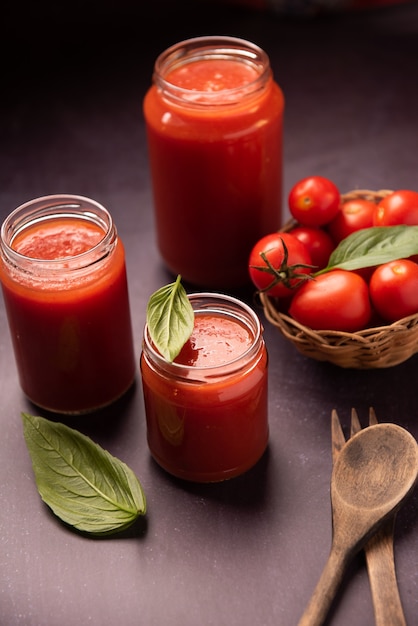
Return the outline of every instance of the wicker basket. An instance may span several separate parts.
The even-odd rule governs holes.
[[[278,311],[275,305],[275,299],[261,292],[260,297],[266,318],[272,324],[277,327],[284,337],[291,341],[301,354],[320,361],[327,361],[344,368],[366,369],[385,368],[400,364],[418,352],[418,314],[407,317],[388,325],[370,328],[353,333],[327,330],[315,331],[299,323],[289,316]],[[364,198],[378,203],[380,199],[392,192],[388,190],[374,191],[364,190],[358,190],[342,195],[342,202],[355,198]],[[282,228],[282,232],[289,232],[296,224],[295,220],[291,220]]]

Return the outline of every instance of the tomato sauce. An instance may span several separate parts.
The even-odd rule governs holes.
[[[251,468],[263,456],[268,440],[267,397],[267,353],[263,341],[255,337],[250,328],[237,319],[231,319],[219,313],[196,313],[193,334],[173,364],[164,364],[155,359],[152,350],[148,350],[146,340],[141,360],[141,369],[147,421],[148,443],[152,456],[168,472],[180,478],[200,482],[218,481],[237,476]]]
[[[253,340],[248,328],[224,316],[212,314],[201,314],[195,317],[194,329],[192,334],[175,360],[177,364],[198,367],[216,367],[237,358],[250,347]]]
[[[284,105],[283,94],[269,72],[231,56],[223,59],[193,59],[165,73],[161,81],[150,88],[144,100],[144,111],[148,139],[158,243],[161,254],[169,269],[191,283],[212,288],[240,287],[248,284],[247,259],[254,243],[262,236],[279,228],[281,223],[282,181],[282,121]]]
[[[217,92],[217,103],[223,103],[227,104],[231,96],[228,90],[240,88],[250,84],[258,78],[259,74],[254,68],[241,62],[215,59],[207,59],[209,60],[198,61],[182,66],[169,72],[166,78],[167,81],[176,86],[190,91],[188,98],[191,102],[205,101],[207,98],[207,94]]]
[[[74,262],[103,241],[106,233],[99,225],[86,220],[72,218],[46,219],[24,229],[10,243],[11,249],[19,254],[25,267],[46,265],[45,271],[21,271],[14,265],[3,261],[0,275],[21,387],[29,399],[39,406],[55,412],[72,413],[87,412],[108,404],[124,393],[132,383],[135,375],[135,366],[123,243],[117,237],[112,252],[85,268],[70,269]],[[54,269],[47,270],[50,260]]]
[[[23,233],[18,233],[13,240],[12,248],[21,255],[35,259],[54,260],[70,258],[88,251],[96,245],[103,239],[105,232],[96,224],[90,222],[67,218],[28,227]]]

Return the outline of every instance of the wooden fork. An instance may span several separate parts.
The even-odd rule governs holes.
[[[373,602],[376,626],[407,626],[399,594],[394,560],[393,535],[396,515],[393,515],[368,541],[364,548]],[[332,442],[332,457],[334,463],[346,441],[337,413],[334,409],[331,420]],[[362,428],[361,427],[356,410],[352,408],[351,415],[351,423],[350,438]],[[369,412],[369,426],[378,423],[374,409],[370,407]]]

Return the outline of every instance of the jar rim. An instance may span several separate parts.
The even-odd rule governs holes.
[[[190,38],[179,42],[169,47],[158,56],[154,65],[153,79],[156,85],[161,88],[170,89],[170,96],[176,101],[185,101],[185,94],[194,93],[193,101],[187,99],[188,105],[199,106],[208,104],[223,106],[233,105],[242,98],[242,94],[252,95],[258,93],[264,86],[271,74],[270,61],[266,52],[255,43],[238,37],[213,35]],[[219,98],[219,91],[211,92],[184,88],[168,81],[165,77],[168,71],[192,62],[206,59],[210,54],[210,58],[232,59],[247,63],[257,69],[257,77],[244,86],[221,89],[222,94],[228,94],[228,101],[225,96],[220,103],[216,102]]]
[[[0,232],[0,243],[2,252],[14,266],[19,267],[28,263],[38,271],[46,271],[80,269],[87,267],[107,255],[116,238],[116,229],[110,212],[98,202],[85,196],[70,194],[51,194],[32,199],[18,206],[3,221]],[[16,236],[30,226],[47,221],[61,218],[68,218],[79,219],[96,224],[102,228],[104,235],[96,244],[86,251],[60,259],[46,259],[27,256],[15,250],[11,245]]]
[[[240,299],[225,294],[213,292],[197,292],[187,295],[192,305],[199,301],[208,301],[206,306],[200,304],[199,308],[194,309],[195,313],[208,312],[225,315],[245,325],[251,333],[252,339],[251,344],[241,353],[229,361],[216,365],[205,366],[187,365],[167,361],[154,347],[149,332],[148,325],[145,324],[143,339],[147,352],[158,367],[168,373],[180,378],[187,378],[190,382],[194,382],[186,374],[195,373],[196,377],[200,375],[209,376],[212,372],[215,377],[222,370],[238,369],[251,358],[259,348],[259,343],[262,338],[263,330],[261,322],[253,309]]]

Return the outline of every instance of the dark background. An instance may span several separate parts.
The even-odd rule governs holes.
[[[20,204],[43,194],[64,193],[87,194],[111,210],[126,248],[136,353],[139,360],[146,303],[150,294],[171,279],[161,263],[155,243],[152,204],[141,101],[151,81],[153,61],[166,47],[186,37],[224,33],[250,39],[265,49],[286,99],[284,161],[284,200],[295,181],[312,173],[330,177],[343,192],[358,188],[418,188],[418,3],[357,12],[330,12],[314,16],[279,15],[215,2],[125,2],[17,3],[2,8],[0,120],[0,219]],[[69,530],[50,514],[38,496],[22,431],[20,411],[39,412],[26,401],[19,390],[3,304],[0,300],[0,626],[178,626],[295,626],[309,599],[327,557],[331,538],[329,483],[331,468],[330,413],[336,407],[346,427],[353,405],[365,426],[369,405],[375,406],[379,420],[397,422],[418,437],[417,356],[392,369],[371,371],[345,370],[304,358],[265,320],[265,335],[270,357],[270,446],[260,463],[244,477],[218,485],[189,485],[170,478],[153,463],[148,454],[140,381],[120,403],[96,415],[66,420],[130,465],[142,482],[148,501],[148,515],[127,533],[104,540],[88,539]],[[416,492],[398,515],[395,547],[399,586],[409,626],[418,625],[418,500]],[[339,626],[371,626],[374,617],[364,561],[360,555],[349,570],[328,622]]]

